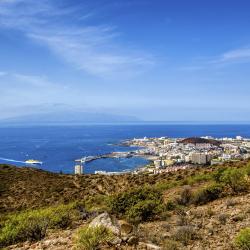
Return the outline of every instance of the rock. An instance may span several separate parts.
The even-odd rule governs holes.
[[[133,232],[133,226],[130,224],[126,222],[122,221],[121,223],[120,221],[121,234],[122,236],[126,236]]]
[[[92,221],[89,225],[89,227],[94,227],[103,226],[109,229],[114,235],[119,236],[121,231],[120,226],[117,219],[115,218],[111,218],[107,212],[106,212],[99,215],[95,218]]]
[[[137,237],[135,236],[131,236],[127,241],[128,244],[131,245],[137,245],[139,241]]]

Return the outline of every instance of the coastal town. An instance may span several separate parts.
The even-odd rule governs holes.
[[[235,138],[214,138],[210,136],[206,136],[202,137],[178,138],[159,137],[149,138],[146,137],[142,138],[136,138],[124,141],[120,145],[136,148],[136,150],[125,152],[113,152],[109,154],[94,156],[90,156],[75,160],[79,163],[75,167],[75,174],[82,174],[84,171],[84,164],[96,160],[104,158],[122,158],[141,157],[146,159],[150,162],[144,166],[140,166],[131,173],[135,174],[144,173],[157,174],[165,172],[171,172],[198,166],[218,165],[228,161],[237,161],[250,158],[250,139],[244,138],[240,136],[236,136]],[[123,174],[128,172],[117,172],[95,171],[95,174],[113,175],[114,174]]]
[[[236,161],[250,158],[250,140],[237,135],[235,138],[214,138],[210,136],[204,136],[206,137],[178,138],[169,138],[165,137],[155,138],[148,138],[146,137],[137,139],[137,138],[124,142],[124,145],[140,147],[136,152],[136,154],[146,157],[150,160],[150,164],[137,170],[137,172],[148,172],[157,174],[158,173],[176,171],[179,169],[184,169],[199,165],[209,165],[222,164],[227,161]]]

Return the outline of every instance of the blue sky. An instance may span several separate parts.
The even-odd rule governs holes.
[[[250,121],[250,2],[246,0],[223,0],[219,1],[181,0],[90,0],[77,1],[63,0],[0,0],[0,118],[4,118],[40,112],[48,112],[52,110],[70,110],[130,115],[136,116],[142,120],[173,121]]]

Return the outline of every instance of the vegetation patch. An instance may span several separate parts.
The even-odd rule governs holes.
[[[192,203],[196,204],[197,205],[202,205],[217,199],[221,197],[223,192],[224,188],[222,184],[212,184],[204,188],[202,188],[197,191],[194,194],[192,198]]]
[[[237,193],[238,192],[246,191],[248,188],[248,184],[246,178],[246,171],[243,170],[245,169],[230,168],[226,168],[228,169],[223,169],[215,175],[215,179],[219,182],[224,184],[231,188],[233,192]]]
[[[250,248],[250,227],[244,229],[242,229],[236,237],[235,240],[235,245],[240,249],[245,250],[249,250]]]
[[[129,221],[134,223],[138,223],[142,221],[147,221],[153,219],[157,215],[161,214],[164,210],[163,200],[161,192],[155,189],[148,187],[136,189],[127,192],[121,193],[112,197],[110,203],[110,207],[111,211],[119,217],[126,217]]]
[[[86,226],[79,229],[76,235],[75,241],[76,245],[76,249],[83,250],[93,250],[98,249],[101,245],[106,244],[112,240],[114,236],[113,236],[112,232],[105,227],[104,226],[92,227]]]
[[[0,230],[0,246],[4,246],[28,240],[31,241],[35,241],[40,240],[45,237],[48,228],[65,228],[71,225],[73,220],[79,219],[79,213],[74,202],[74,204],[67,205],[61,205],[57,207],[50,207],[50,208],[34,210],[22,212],[18,214],[11,215],[6,218]]]

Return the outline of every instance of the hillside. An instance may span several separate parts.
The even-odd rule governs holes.
[[[196,137],[191,137],[189,138],[184,139],[180,141],[179,142],[179,143],[186,144],[210,144],[218,146],[221,144],[219,141],[212,139],[208,139]]]
[[[192,249],[249,249],[241,246],[236,239],[242,229],[249,227],[250,223],[250,194],[249,189],[250,163],[245,161],[234,163],[228,163],[223,166],[203,167],[156,175],[133,175],[129,174],[116,176],[84,175],[79,176],[55,174],[32,168],[17,168],[13,166],[0,165],[0,244],[8,249],[92,249]],[[116,236],[116,240],[109,241],[103,234],[94,248],[87,248],[85,239],[93,237],[86,228],[93,219],[98,221],[98,216],[109,216],[102,213],[107,212],[112,218],[110,223],[114,223],[118,219],[122,236]],[[42,234],[34,234],[34,222],[36,230],[42,230],[45,219],[49,222]],[[112,231],[116,224],[111,227]],[[22,225],[26,225],[23,229]]]
[[[125,191],[130,188],[139,187],[146,184],[153,185],[162,181],[170,181],[180,177],[173,173],[167,173],[159,175],[133,175],[129,174],[108,176],[109,175],[82,175],[78,176],[74,175],[57,174],[34,168],[24,168],[7,165],[0,165],[0,213],[3,213],[30,208],[37,208],[50,205],[65,203],[72,201],[85,199],[97,195],[110,195],[116,193]],[[185,176],[192,176],[197,169],[191,169],[188,171],[183,171],[177,172]],[[199,168],[201,172],[213,170],[206,170]]]

